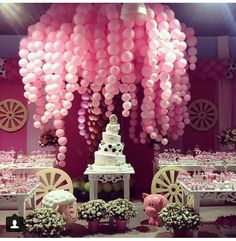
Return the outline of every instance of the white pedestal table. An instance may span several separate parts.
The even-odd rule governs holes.
[[[89,166],[84,173],[86,175],[88,175],[90,187],[89,193],[90,195],[90,200],[94,200],[98,198],[98,181],[105,183],[110,182],[115,183],[119,181],[124,181],[124,198],[129,200],[130,198],[130,174],[134,174],[135,173],[133,167],[130,167],[129,170],[124,171],[110,172],[108,171],[104,172],[100,172],[92,170],[91,169]]]

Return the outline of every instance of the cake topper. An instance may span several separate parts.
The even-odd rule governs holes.
[[[109,118],[110,125],[111,124],[117,124],[118,123],[118,119],[116,115],[114,114],[112,114]]]

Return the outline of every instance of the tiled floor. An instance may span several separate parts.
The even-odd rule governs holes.
[[[129,229],[124,234],[119,234],[115,232],[115,227],[109,226],[108,223],[103,223],[101,227],[100,234],[92,235],[88,232],[86,222],[79,221],[73,226],[72,230],[69,231],[64,235],[72,237],[110,237],[108,236],[117,237],[150,237],[173,237],[170,233],[166,231],[164,227],[155,227],[147,225],[147,216],[145,216],[141,202],[135,202],[140,214],[134,219],[130,220]],[[215,219],[219,216],[224,215],[236,214],[236,206],[215,206],[213,207],[201,207],[200,212],[201,216],[203,217],[204,223],[201,228],[199,234],[200,237],[223,237],[222,233],[219,232],[216,227],[213,223]],[[5,217],[11,215],[16,212],[12,210],[10,211],[1,211],[0,220],[0,237],[17,237],[17,233],[6,233],[4,223],[5,225]]]

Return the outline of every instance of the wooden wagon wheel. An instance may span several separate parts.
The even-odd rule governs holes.
[[[60,169],[54,168],[47,168],[49,169],[44,169],[38,172],[37,174],[40,178],[41,185],[37,188],[36,193],[36,205],[39,206],[44,196],[45,195],[49,192],[57,189],[61,189],[66,190],[72,193],[73,193],[73,186],[72,181],[70,177],[67,173]]]
[[[157,172],[153,178],[151,188],[151,193],[155,193],[164,195],[169,201],[171,203],[175,202],[176,203],[181,203],[182,197],[182,190],[180,186],[178,185],[177,180],[176,181],[179,172],[185,172],[185,170],[181,168],[173,166],[169,167],[166,167],[162,168]]]
[[[190,126],[194,129],[200,131],[206,131],[214,127],[217,122],[218,118],[218,112],[216,107],[215,104],[214,104],[208,100],[204,99],[199,99],[197,100],[196,100],[189,105],[190,122]]]
[[[0,129],[1,129],[8,132],[13,132],[18,130],[22,128],[26,122],[27,118],[27,110],[24,104],[21,102],[15,99],[6,99],[0,102]]]

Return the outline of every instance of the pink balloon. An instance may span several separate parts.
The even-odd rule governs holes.
[[[32,39],[35,40],[43,40],[44,37],[42,32],[38,30],[35,30],[32,34]]]
[[[60,146],[59,148],[59,152],[65,154],[67,150],[67,147],[65,146]]]
[[[110,69],[110,73],[115,76],[117,76],[120,72],[120,68],[117,66],[112,66]]]
[[[121,55],[121,60],[124,62],[128,62],[132,61],[133,57],[133,55],[131,51],[124,51]]]
[[[41,128],[41,123],[39,121],[35,121],[34,123],[34,127],[37,128]]]
[[[56,136],[59,137],[63,137],[65,135],[65,131],[63,129],[60,129],[56,130]]]
[[[118,54],[120,50],[120,48],[115,44],[110,44],[107,49],[109,54],[112,55],[118,55]]]
[[[122,110],[122,114],[124,117],[128,117],[130,113],[129,111],[124,110],[123,112]]]
[[[62,168],[66,166],[66,162],[64,161],[60,161],[59,164],[60,168],[61,166]]]
[[[174,66],[173,65],[172,63],[168,62],[164,62],[162,66],[163,71],[167,72],[168,73],[172,71]]]
[[[65,159],[65,154],[61,153],[60,152],[57,156],[57,159],[60,161],[64,161]],[[59,163],[60,163],[60,162],[59,161]]]
[[[118,20],[113,20],[111,21],[110,21],[108,25],[108,29],[111,31],[117,32],[120,28],[120,24]]]
[[[167,145],[168,144],[168,140],[165,138],[164,137],[161,141],[162,145]]]
[[[72,107],[72,103],[70,101],[66,100],[67,101],[63,101],[63,107],[66,109],[70,109]]]
[[[125,92],[122,96],[122,100],[125,101],[130,101],[131,97],[130,94],[126,93]]]
[[[127,111],[132,107],[131,103],[127,101],[128,102],[124,102],[123,105],[124,110],[128,110]]]
[[[86,120],[84,116],[83,117],[82,115],[78,117],[78,122],[82,124],[85,123]]]
[[[36,102],[37,98],[38,97],[34,94],[29,94],[28,99],[32,102]]]
[[[187,38],[187,42],[190,47],[194,47],[197,43],[197,38],[194,36]]]
[[[158,26],[159,30],[163,30],[164,29],[168,30],[169,28],[169,23],[167,21],[163,21],[159,23]]]
[[[54,120],[53,124],[56,129],[59,129],[63,127],[64,126],[64,122],[61,120]]]
[[[59,139],[58,137],[58,141],[59,145],[62,145],[63,146],[67,144],[67,138],[65,137],[60,137]]]
[[[78,128],[81,130],[85,129],[85,125],[84,124],[80,124],[79,123]]]
[[[197,54],[197,50],[196,47],[190,47],[188,50],[188,54],[191,56],[193,56]]]
[[[151,140],[152,139],[156,139],[157,138],[157,134],[154,132],[153,131],[150,135]]]

